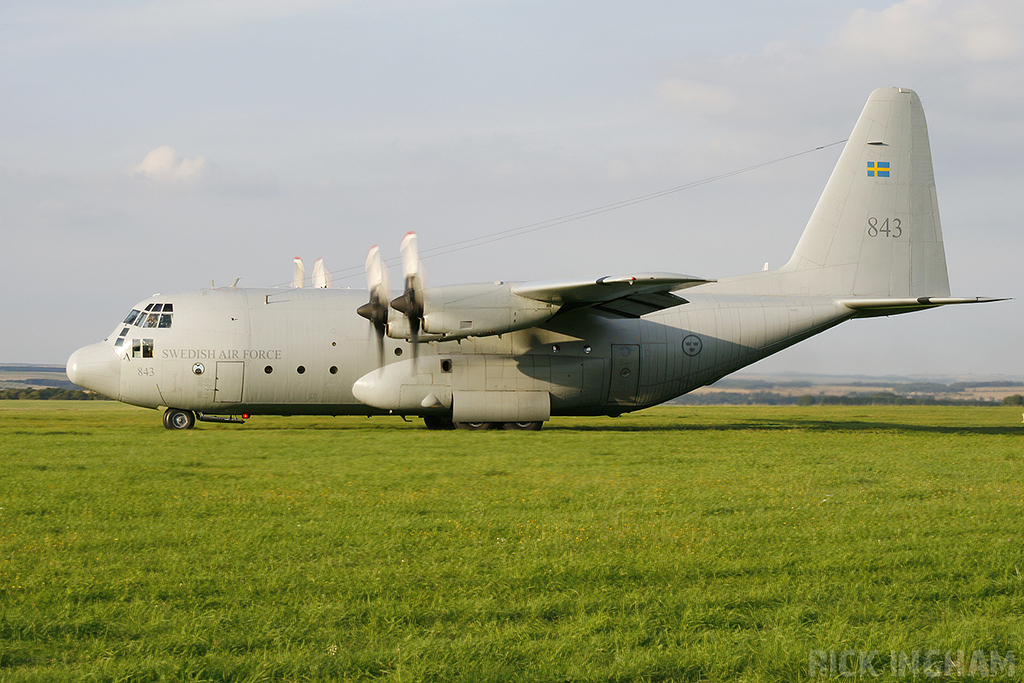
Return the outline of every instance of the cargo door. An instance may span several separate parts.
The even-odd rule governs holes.
[[[612,352],[609,403],[620,405],[635,405],[640,375],[640,345],[613,344],[611,348]]]

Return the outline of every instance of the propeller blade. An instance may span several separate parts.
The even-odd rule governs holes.
[[[305,276],[305,267],[301,257],[294,257],[293,288],[301,288],[304,286]]]
[[[390,302],[393,307],[407,316],[409,322],[410,336],[414,360],[418,354],[418,339],[424,310],[425,298],[421,264],[418,255],[418,244],[416,232],[408,232],[401,241],[400,252],[403,272],[404,286],[403,295]]]
[[[418,277],[420,268],[420,263],[418,255],[418,240],[415,232],[409,232],[403,237],[400,248],[400,253],[402,264],[403,276],[407,280],[411,277]]]
[[[331,282],[331,273],[326,268],[322,257],[317,259],[314,265],[312,276],[313,286],[319,288],[330,288]]]
[[[375,245],[369,250],[365,263],[365,268],[369,293],[369,302],[357,308],[357,313],[368,320],[374,327],[378,341],[379,364],[384,365],[384,339],[388,318],[389,281],[388,270],[381,257],[379,247]]]
[[[389,283],[388,270],[382,259],[379,247],[374,244],[369,251],[365,263],[365,268],[368,286],[372,298],[376,297],[379,301],[386,301],[389,294]]]

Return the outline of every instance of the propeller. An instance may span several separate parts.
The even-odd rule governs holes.
[[[305,267],[301,258],[297,256],[294,259],[293,288],[301,288],[304,286],[305,276]]]
[[[401,243],[400,251],[404,281],[404,289],[403,294],[392,301],[391,306],[406,316],[409,322],[410,334],[414,360],[417,356],[418,340],[424,312],[425,301],[423,280],[418,252],[417,237],[415,232],[409,232],[404,237]]]
[[[378,245],[374,245],[369,251],[365,263],[365,268],[369,292],[369,301],[358,308],[357,313],[368,320],[373,325],[378,339],[379,361],[380,366],[384,364],[384,337],[388,320],[389,277],[387,268],[383,262]]]

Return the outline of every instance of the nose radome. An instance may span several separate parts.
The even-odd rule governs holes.
[[[72,354],[67,363],[66,372],[72,383],[117,400],[120,392],[120,362],[117,354],[111,346],[104,342],[100,342],[80,348]]]

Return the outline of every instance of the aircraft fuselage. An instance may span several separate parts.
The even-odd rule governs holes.
[[[698,287],[687,291],[686,303],[637,318],[616,317],[585,309],[563,313],[542,326],[495,336],[419,344],[415,361],[410,342],[385,338],[382,354],[371,326],[354,312],[366,298],[366,291],[314,289],[213,289],[155,297],[135,307],[145,317],[154,304],[174,306],[166,328],[121,324],[100,348],[91,347],[110,370],[116,361],[116,392],[105,392],[122,401],[145,407],[174,406],[212,414],[429,414],[418,394],[401,404],[402,387],[436,387],[450,398],[451,392],[544,392],[550,396],[550,415],[617,414],[660,403],[704,385],[850,317],[854,312],[829,297],[785,297],[700,294]],[[378,369],[382,361],[394,386],[396,403],[389,407],[370,406],[353,395],[354,383]]]

